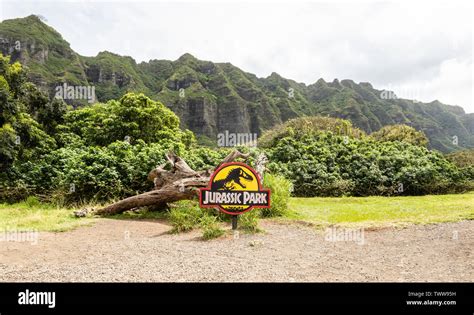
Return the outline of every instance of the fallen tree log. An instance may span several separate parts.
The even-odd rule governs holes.
[[[167,163],[156,167],[148,175],[148,179],[154,182],[154,190],[147,192],[121,200],[103,208],[93,211],[97,215],[109,215],[118,214],[131,209],[147,206],[163,205],[181,200],[192,199],[198,195],[198,189],[202,187],[207,187],[213,170],[194,171],[183,159],[172,152],[166,154]],[[231,162],[240,158],[247,160],[250,154],[245,154],[235,150],[228,155],[216,168],[216,169],[223,163]]]

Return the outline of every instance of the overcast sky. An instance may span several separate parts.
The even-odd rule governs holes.
[[[190,2],[84,1],[37,1],[33,2],[1,0],[0,19],[7,19],[36,14],[44,16],[49,24],[61,33],[75,51],[83,55],[92,56],[103,50],[131,56],[139,62],[154,59],[176,59],[187,51],[199,59],[230,63],[264,78],[274,71],[287,78],[310,84],[321,78],[331,82],[334,78],[373,83],[374,88],[394,90],[399,96],[428,102],[437,99],[447,104],[460,105],[468,112],[474,112],[472,99],[473,81],[473,7],[469,2],[420,2],[406,1],[402,3],[365,1],[342,3],[337,1],[325,2],[288,2],[270,3],[266,1],[230,2],[214,2],[194,1]]]

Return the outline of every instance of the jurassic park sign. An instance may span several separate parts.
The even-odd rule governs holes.
[[[209,186],[205,188],[200,188],[200,195],[199,193],[200,205],[203,208],[216,208],[225,213],[232,215],[238,215],[256,208],[270,208],[270,190],[261,188],[260,177],[254,169],[244,163],[236,162],[222,164],[212,175],[210,179]]]

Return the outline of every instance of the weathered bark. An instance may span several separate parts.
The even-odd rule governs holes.
[[[148,174],[148,179],[154,182],[154,190],[124,199],[94,212],[96,215],[108,215],[117,214],[135,208],[147,206],[164,204],[181,200],[192,199],[197,195],[199,187],[207,187],[213,170],[196,171],[191,168],[182,158],[173,153],[168,153],[166,156],[168,162],[162,165],[158,166]],[[249,154],[244,154],[238,151],[232,151],[217,167],[224,163],[230,162],[240,158],[248,159]],[[167,170],[170,166],[171,170]]]

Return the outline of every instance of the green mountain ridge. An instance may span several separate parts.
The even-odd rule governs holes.
[[[243,71],[230,63],[215,63],[197,59],[188,53],[173,61],[156,59],[139,63],[132,58],[105,51],[94,57],[85,57],[74,52],[58,32],[41,21],[38,17],[33,15],[23,18],[7,20],[0,23],[0,52],[11,56],[12,61],[19,61],[28,67],[30,79],[53,96],[55,87],[66,82],[71,85],[94,85],[98,101],[116,99],[128,91],[142,92],[154,99],[161,101],[180,117],[182,127],[194,131],[203,142],[215,142],[217,133],[227,131],[235,133],[260,133],[291,118],[309,115],[319,115],[350,119],[355,126],[369,133],[391,124],[405,124],[425,132],[430,140],[430,147],[446,152],[474,147],[474,114],[466,114],[461,107],[442,104],[438,101],[424,103],[403,99],[382,99],[380,90],[374,89],[370,83],[346,80],[327,82],[322,79],[309,85],[284,78],[275,73],[265,78],[259,78],[254,74]],[[87,104],[83,99],[72,103],[79,106]]]

